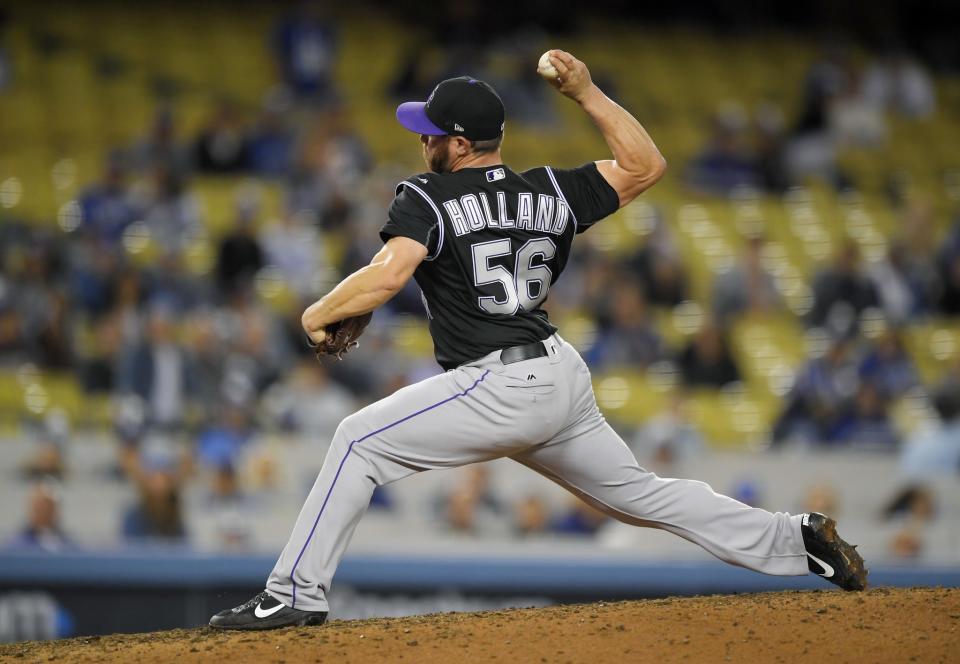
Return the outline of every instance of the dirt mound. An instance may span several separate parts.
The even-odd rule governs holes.
[[[879,589],[860,594],[835,591],[797,592],[667,599],[361,621],[334,621],[324,626],[254,633],[218,632],[206,628],[144,634],[78,638],[54,642],[32,642],[0,646],[1,660],[21,662],[257,662],[334,662],[343,663],[390,662],[442,663],[463,662],[619,662],[644,661],[667,662],[870,662],[955,662],[960,660],[960,589]]]

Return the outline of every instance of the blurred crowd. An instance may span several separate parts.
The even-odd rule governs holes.
[[[125,538],[182,541],[187,537],[180,495],[185,482],[204,481],[212,505],[223,513],[225,547],[244,542],[243,510],[257,497],[238,472],[265,431],[293,432],[316,440],[328,437],[341,419],[370,401],[440,370],[428,360],[412,358],[398,347],[396,331],[425,315],[413,284],[376,316],[360,350],[345,362],[317,365],[300,330],[300,311],[340,277],[365,264],[380,244],[376,233],[400,175],[377,163],[350,121],[349,102],[333,81],[339,36],[335,24],[313,5],[304,5],[279,23],[271,40],[281,81],[256,110],[218,99],[201,131],[185,137],[178,128],[176,105],[161,105],[140,140],[109,153],[102,176],[78,196],[67,234],[15,222],[0,225],[0,366],[7,371],[27,366],[76,374],[85,394],[112,398],[117,480],[136,486],[139,497],[117,525]],[[903,328],[932,317],[960,317],[960,218],[942,240],[935,236],[931,208],[891,198],[903,221],[885,259],[869,264],[852,244],[843,246],[812,278],[812,306],[798,318],[825,341],[796,371],[770,435],[772,446],[815,445],[871,448],[902,454],[904,468],[916,477],[960,472],[960,364],[948,368],[940,385],[923,385],[903,342]],[[744,378],[731,344],[731,324],[746,316],[799,316],[787,307],[777,281],[763,259],[764,237],[750,237],[734,266],[716,279],[700,328],[678,347],[671,346],[658,331],[657,315],[691,301],[690,275],[670,225],[661,219],[640,245],[615,259],[585,242],[575,251],[562,281],[552,290],[548,308],[556,319],[583,313],[596,330],[582,352],[593,369],[668,367],[680,378],[669,409],[636,431],[624,431],[644,462],[663,463],[696,454],[708,444],[684,414],[689,392],[734,387]],[[837,151],[846,145],[872,146],[883,143],[888,113],[924,118],[934,112],[936,101],[930,77],[916,61],[895,50],[858,69],[842,51],[828,52],[813,65],[804,84],[803,105],[791,128],[776,108],[759,109],[754,123],[735,105],[720,109],[708,143],[682,174],[691,192],[725,196],[744,186],[781,193],[813,172],[841,189],[856,188],[856,182],[838,166]],[[466,470],[458,490],[437,497],[437,513],[452,532],[482,532],[490,521],[521,535],[542,532],[592,535],[606,519],[578,501],[554,514],[534,495],[508,505],[490,490],[483,468]],[[57,519],[57,483],[66,477],[63,449],[69,442],[71,424],[49,417],[33,424],[38,445],[23,475],[31,484],[27,522],[13,542],[50,549],[74,546]],[[467,18],[453,12],[446,26],[447,70],[435,71],[417,50],[400,63],[388,94],[422,99],[433,80],[467,69],[483,76],[482,45],[452,38]],[[190,184],[197,175],[238,176],[232,221],[224,233],[212,236]],[[531,85],[532,68],[495,81],[513,118],[555,122],[543,85]],[[920,394],[937,413],[941,424],[906,437],[891,418],[893,405],[906,394]],[[281,219],[266,218],[256,184],[240,185],[246,175],[279,183],[284,197]],[[924,509],[922,487],[889,510]],[[198,270],[190,261],[197,246],[211,247],[210,266]],[[278,302],[264,297],[264,286],[279,281],[291,296]],[[266,461],[253,474],[269,488],[271,468]],[[862,322],[880,319],[882,328],[865,335]],[[152,248],[147,259],[132,248],[146,240]],[[390,507],[389,491],[381,491],[373,504]]]
[[[935,87],[930,73],[903,48],[892,44],[881,49],[867,62],[859,62],[842,40],[826,46],[818,60],[811,67],[803,84],[800,110],[794,119],[788,119],[780,107],[770,102],[763,103],[751,113],[740,104],[732,101],[721,104],[711,122],[708,142],[688,166],[684,177],[692,190],[712,194],[729,194],[744,187],[780,194],[810,176],[825,180],[839,190],[857,188],[854,178],[839,166],[839,155],[845,149],[876,150],[888,141],[890,117],[922,121],[936,112]],[[896,169],[890,168],[888,188],[895,204],[903,202],[895,176]]]

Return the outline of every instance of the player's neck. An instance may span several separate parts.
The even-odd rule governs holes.
[[[501,154],[499,149],[493,152],[487,152],[479,154],[470,154],[466,155],[451,166],[451,173],[466,168],[479,168],[498,165],[503,163]]]

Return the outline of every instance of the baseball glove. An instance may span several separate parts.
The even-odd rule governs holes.
[[[309,342],[318,359],[327,356],[334,356],[340,360],[345,353],[359,345],[358,340],[371,320],[372,312],[349,318],[330,324],[325,327],[326,339],[319,343]]]

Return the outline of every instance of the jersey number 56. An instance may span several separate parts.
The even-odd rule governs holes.
[[[503,296],[491,295],[482,295],[477,298],[481,309],[491,314],[514,315],[521,308],[525,311],[533,311],[545,298],[552,282],[552,272],[546,263],[554,258],[557,246],[548,238],[542,237],[529,240],[514,255],[512,272],[502,264],[490,264],[491,259],[512,255],[511,239],[505,238],[471,245],[473,261],[474,283],[478,288],[493,284],[500,284],[504,292]]]

